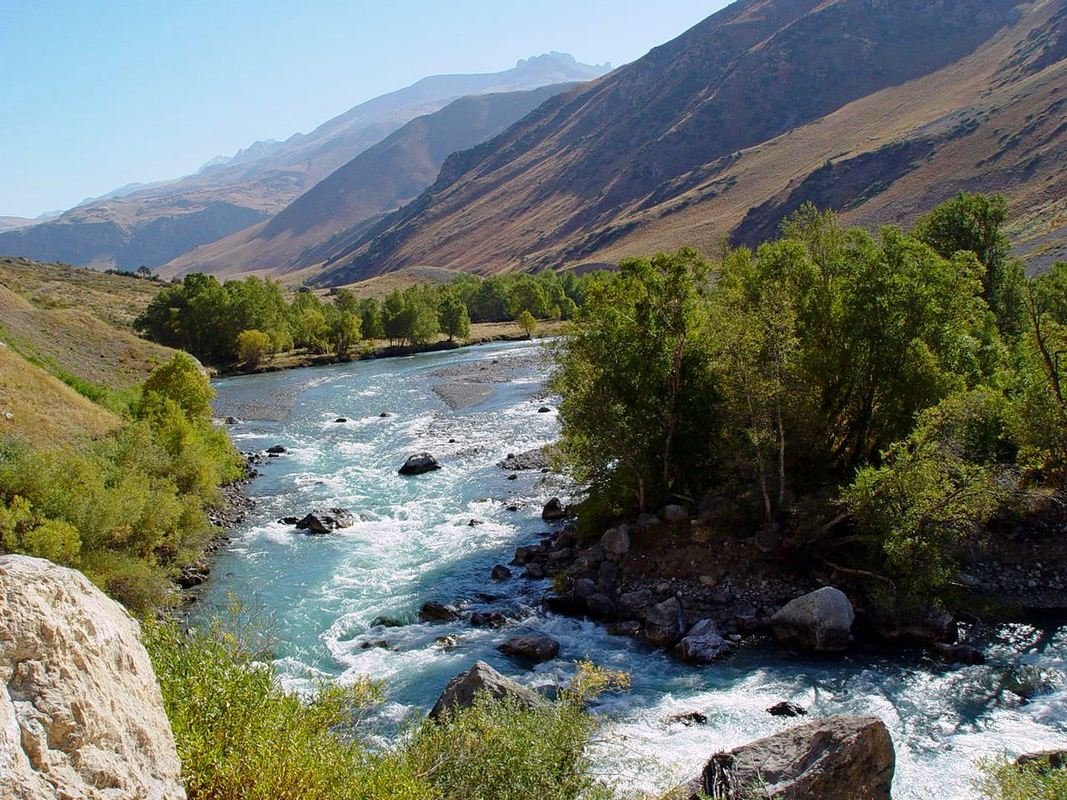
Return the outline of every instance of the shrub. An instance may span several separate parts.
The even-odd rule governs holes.
[[[980,764],[982,775],[976,786],[982,797],[992,800],[1067,800],[1067,770],[1051,768],[1048,762],[1035,762],[1021,767],[1005,758],[997,761],[988,761]]]
[[[272,339],[264,332],[254,329],[242,331],[238,336],[237,343],[238,359],[251,368],[255,368],[272,350]]]

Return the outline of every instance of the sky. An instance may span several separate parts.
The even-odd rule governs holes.
[[[176,178],[193,172],[216,155],[230,155],[253,142],[307,131],[359,103],[432,74],[494,72],[512,68],[517,60],[553,50],[570,53],[584,63],[624,64],[636,59],[728,4],[726,0],[391,0],[213,0],[0,0],[0,215],[31,217],[65,208],[128,183]]]

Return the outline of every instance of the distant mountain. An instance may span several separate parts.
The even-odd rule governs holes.
[[[584,65],[565,54],[551,53],[519,62],[513,69],[491,74],[434,76],[362,104],[326,122],[308,134],[295,134],[284,142],[257,142],[229,159],[214,160],[194,175],[134,191],[80,205],[50,223],[0,233],[0,253],[83,265],[132,267],[164,264],[197,246],[209,243],[261,221],[280,210],[327,175],[414,118],[432,112],[465,95],[528,90],[551,84],[589,80],[605,73],[609,67]]]
[[[10,216],[0,216],[0,232],[19,229],[32,225],[37,224],[37,220],[26,218]]]
[[[1021,251],[1045,261],[1067,242],[1067,63],[1067,0],[893,0],[740,0],[632,64],[550,100],[495,139],[447,159],[436,182],[414,202],[375,225],[331,260],[315,282],[338,285],[414,264],[481,272],[572,267],[690,243],[713,252],[723,237],[752,245],[774,234],[782,218],[806,200],[841,211],[848,221],[866,224],[905,222],[962,189],[1007,193]]]
[[[211,244],[190,251],[159,269],[159,274],[169,277],[195,271],[227,276],[255,272],[290,273],[328,260],[332,252],[343,250],[365,230],[367,223],[417,197],[435,178],[448,155],[473,146],[506,129],[549,98],[576,85],[568,83],[519,92],[495,93],[464,97],[431,114],[418,117],[362,153],[311,188],[274,217]]]

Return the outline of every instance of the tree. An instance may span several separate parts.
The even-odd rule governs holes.
[[[528,339],[531,338],[537,327],[537,321],[531,313],[527,310],[523,310],[519,315],[516,321],[525,334]]]
[[[268,355],[272,349],[271,338],[264,332],[254,329],[249,329],[241,332],[238,336],[237,343],[238,359],[249,367],[253,369],[259,365],[264,357]]]
[[[215,394],[206,375],[200,365],[190,355],[178,352],[169,362],[158,367],[150,374],[143,387],[142,407],[168,400],[178,405],[189,419],[195,421],[210,421],[212,410],[211,404]]]
[[[630,259],[621,263],[618,276],[591,287],[576,325],[555,344],[556,366],[548,385],[560,395],[561,453],[577,479],[586,483],[598,503],[642,510],[666,499],[671,492],[705,488],[709,443],[717,427],[713,410],[717,400],[708,365],[703,298],[707,285],[709,266],[695,251],[686,249],[671,254],[661,253],[650,259]]]
[[[464,338],[468,336],[470,331],[470,320],[467,307],[456,293],[447,293],[441,303],[440,318],[440,327],[448,336],[450,342],[457,336]]]
[[[358,313],[353,313],[347,310],[339,310],[333,315],[330,325],[330,332],[334,348],[338,358],[343,359],[348,357],[350,350],[354,343],[360,340],[361,334],[361,319]]]

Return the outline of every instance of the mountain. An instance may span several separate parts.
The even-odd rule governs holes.
[[[519,92],[495,93],[464,97],[433,113],[416,118],[332,173],[272,218],[213,243],[188,252],[158,270],[160,275],[170,277],[195,271],[211,273],[223,277],[258,271],[288,273],[318,264],[359,237],[369,222],[413,199],[435,180],[445,159],[452,153],[472,147],[509,127],[551,97],[574,86],[573,82]]]
[[[414,264],[487,273],[617,262],[620,256],[691,244],[713,252],[725,236],[752,245],[772,234],[783,217],[806,200],[841,211],[847,221],[863,224],[906,223],[961,189],[1007,193],[1021,249],[1040,261],[1061,250],[1067,227],[1067,96],[1067,19],[1066,0],[894,0],[740,0],[632,64],[550,100],[498,137],[447,160],[436,182],[416,200],[379,223],[334,259],[314,282],[338,285]]]
[[[358,105],[306,134],[295,134],[284,142],[259,141],[228,159],[215,159],[194,175],[132,191],[82,204],[50,222],[0,234],[0,254],[19,255],[44,260],[59,260],[79,265],[132,267],[161,265],[200,245],[207,244],[268,218],[329,174],[416,117],[438,110],[464,95],[528,90],[551,84],[589,80],[605,73],[609,67],[584,65],[565,54],[551,53],[518,62],[513,69],[491,74],[431,76],[403,89]]]

